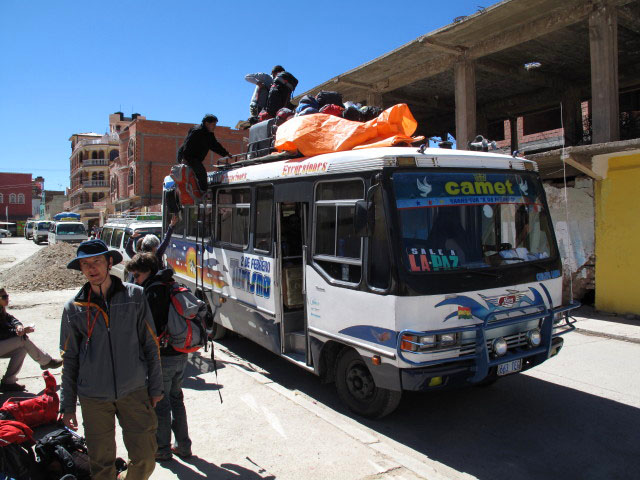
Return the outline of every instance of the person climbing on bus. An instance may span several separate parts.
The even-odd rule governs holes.
[[[210,150],[216,153],[222,157],[227,157],[231,155],[217,140],[214,133],[219,119],[215,115],[207,114],[203,117],[201,124],[193,127],[189,130],[182,145],[177,152],[177,162],[182,163],[192,168],[197,180],[201,191],[205,192],[207,188],[207,173],[203,163],[207,155]]]

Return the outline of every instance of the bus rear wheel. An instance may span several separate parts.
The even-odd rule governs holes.
[[[359,415],[369,418],[381,418],[393,412],[399,404],[401,399],[401,392],[377,387],[373,378],[367,366],[360,355],[354,349],[345,349],[339,354],[336,364],[336,386],[338,395],[351,411]]]

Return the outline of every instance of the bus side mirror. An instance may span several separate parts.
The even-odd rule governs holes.
[[[375,208],[373,203],[362,200],[356,202],[354,216],[354,229],[356,236],[363,237],[369,236],[373,230],[374,224],[374,218]]]

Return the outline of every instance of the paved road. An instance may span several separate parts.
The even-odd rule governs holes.
[[[23,237],[17,237],[16,236],[3,238],[0,244],[0,271],[11,267],[24,260],[41,248],[45,248],[47,244],[36,245],[32,240],[27,240]]]
[[[246,340],[234,336],[217,344],[218,372],[217,381],[207,354],[192,356],[184,389],[196,457],[188,462],[176,461],[157,467],[152,479],[240,478],[245,479],[437,479],[452,478],[509,479],[593,479],[636,478],[640,468],[637,446],[640,440],[640,343],[572,332],[566,336],[566,346],[558,357],[527,373],[508,377],[492,386],[429,394],[406,394],[398,410],[382,421],[368,421],[353,416],[338,402],[332,385],[324,385],[314,376]],[[73,291],[38,293],[12,292],[13,313],[23,321],[36,324],[35,341],[51,352],[57,352],[60,308]],[[32,393],[43,390],[39,367],[27,358],[22,377]],[[636,333],[639,327],[633,324],[615,331]],[[593,320],[584,320],[584,324],[597,329]],[[126,451],[118,440],[119,453],[124,456]],[[6,366],[6,360],[0,360],[0,370]]]

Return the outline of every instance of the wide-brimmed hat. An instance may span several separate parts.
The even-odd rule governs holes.
[[[96,239],[82,242],[77,248],[76,257],[72,261],[68,263],[67,268],[70,269],[80,270],[80,258],[87,258],[101,255],[105,255],[113,259],[113,265],[120,263],[123,259],[122,255],[117,250],[109,250],[106,244],[102,240]]]

